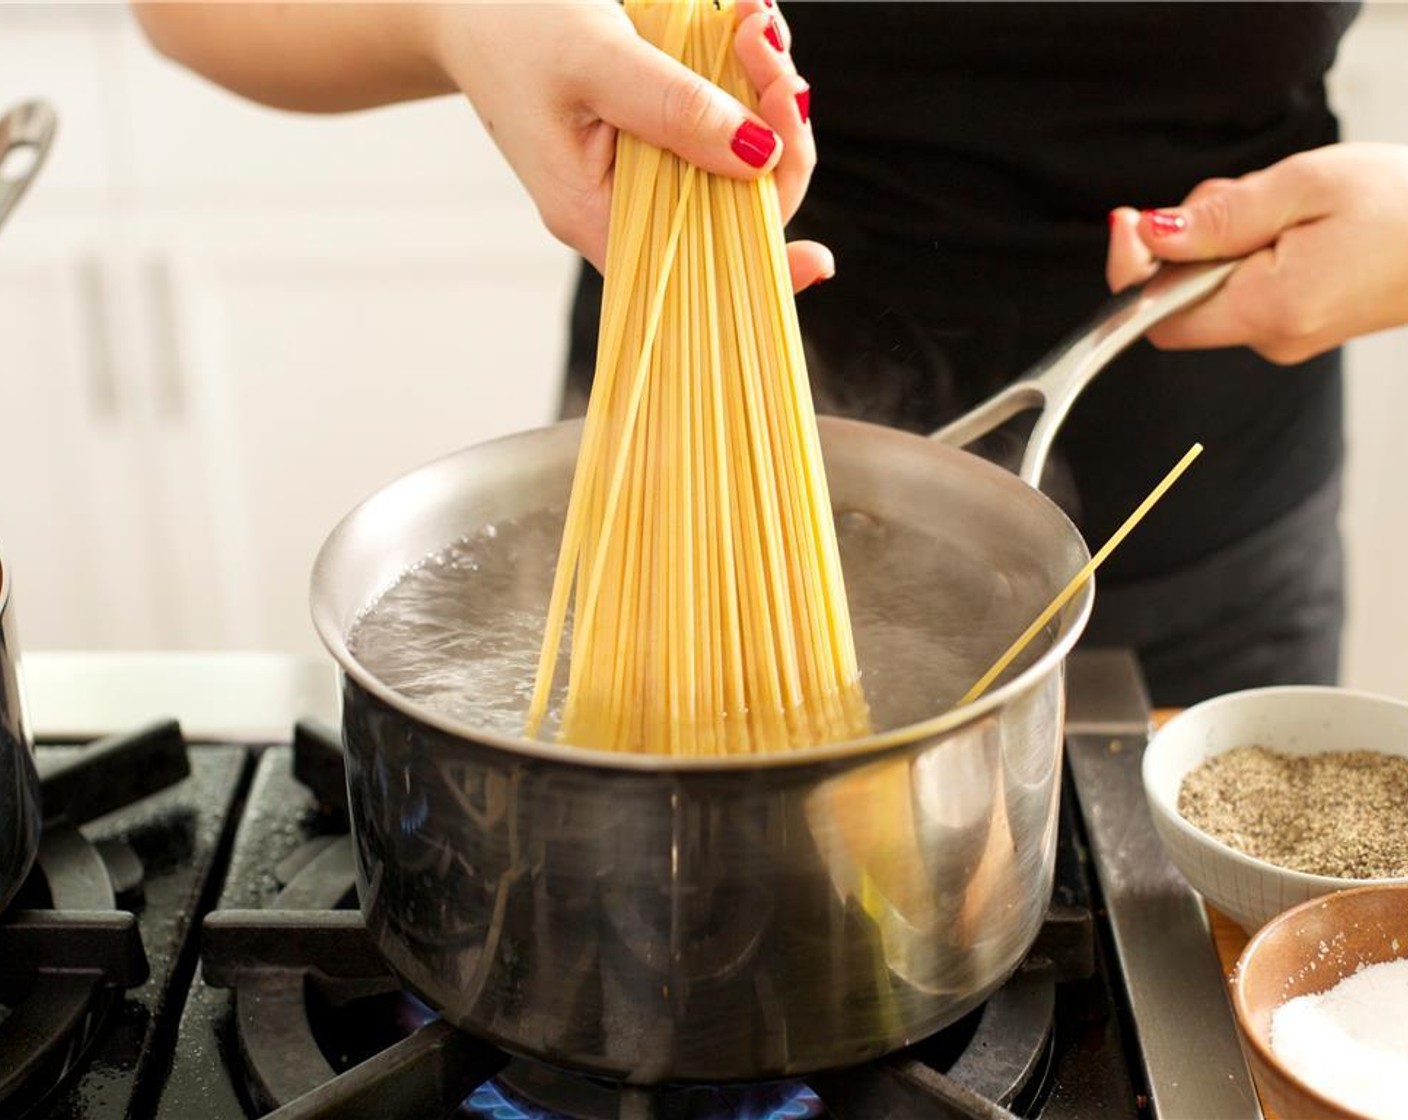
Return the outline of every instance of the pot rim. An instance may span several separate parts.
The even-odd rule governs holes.
[[[314,567],[313,623],[323,644],[350,680],[387,706],[413,720],[471,744],[552,763],[618,771],[726,773],[841,763],[945,735],[979,722],[1035,686],[1060,666],[1083,632],[1092,613],[1096,578],[1093,574],[1056,618],[1063,621],[1057,639],[1025,670],[968,705],[955,707],[923,721],[861,737],[809,747],[752,754],[697,757],[627,751],[608,751],[478,729],[413,702],[378,679],[351,654],[347,634],[320,602],[317,590],[326,552],[346,524],[355,518],[365,501],[348,512],[326,539]],[[1033,492],[1081,539],[1081,535],[1062,509],[1040,490],[1011,475],[1014,481]],[[543,428],[511,434],[473,446],[485,446],[564,426],[579,425],[580,420],[568,420]],[[849,419],[818,417],[826,425],[881,427]],[[417,469],[464,454],[469,448],[461,448]],[[884,429],[889,433],[912,436],[893,429]],[[958,454],[972,454],[950,446]]]

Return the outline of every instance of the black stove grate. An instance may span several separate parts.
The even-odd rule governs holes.
[[[206,983],[233,989],[240,1052],[255,1101],[279,1120],[332,1120],[355,1115],[449,1116],[469,1097],[468,1115],[513,1116],[517,1101],[525,1117],[569,1116],[583,1120],[675,1120],[720,1120],[725,1114],[714,1102],[721,1090],[624,1090],[587,1079],[548,1074],[531,1063],[515,1062],[502,1082],[486,1089],[483,1083],[508,1064],[507,1056],[432,1019],[381,1051],[340,1075],[320,1042],[314,1020],[312,991],[337,1009],[398,990],[355,910],[272,910],[217,911],[206,918],[202,962]],[[1014,1116],[1007,1106],[1035,1095],[1049,1066],[1057,983],[1085,979],[1092,968],[1093,940],[1089,912],[1055,908],[1030,958],[1017,975],[964,1023],[895,1057],[854,1069],[808,1078],[809,1086],[835,1120],[896,1120],[917,1116],[983,1118]],[[791,1106],[805,1097],[796,1083],[788,1088],[756,1087],[747,1107],[727,1116],[821,1116]],[[305,872],[321,878],[320,855],[305,862]],[[297,876],[278,897],[301,890]]]
[[[212,877],[229,837],[235,802],[243,795],[249,754],[245,747],[213,746],[189,751],[178,723],[165,721],[132,732],[87,743],[41,743],[36,750],[45,817],[36,865],[0,923],[0,1115],[7,1120],[147,1120],[175,1043],[176,1018],[195,964],[194,941]]]
[[[79,850],[70,833],[61,833],[64,843],[47,833],[40,854],[50,891],[79,906],[75,909],[9,910],[0,928],[0,1001],[8,1011],[0,1027],[0,1103],[6,1115],[22,1115],[57,1087],[82,1054],[111,1005],[113,991],[144,983],[149,971],[134,915],[114,910],[113,890],[104,878],[84,874],[83,861],[62,858],[61,852]]]
[[[126,902],[140,896],[143,870],[134,852],[116,840],[98,846],[84,837],[77,827],[168,788],[190,774],[185,742],[177,724],[163,721],[134,733],[102,740],[76,753],[58,757],[42,752],[39,757],[44,823],[35,867],[0,925],[0,1001],[8,1011],[0,1025],[0,1104],[7,1115],[22,1115],[54,1090],[79,1059],[113,1004],[114,992],[146,982],[149,971],[135,915],[116,909],[120,895]]]

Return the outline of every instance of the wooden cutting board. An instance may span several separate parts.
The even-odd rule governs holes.
[[[1206,906],[1218,954],[1225,974],[1230,976],[1242,951],[1249,940],[1249,936],[1229,918],[1211,906]],[[1266,1120],[1277,1120],[1277,1114],[1269,1108],[1258,1086],[1258,1092]]]
[[[1249,940],[1249,936],[1232,920],[1211,906],[1206,906],[1216,948],[1225,975],[1230,976],[1241,953]],[[1154,715],[1155,726],[1159,726],[1175,714],[1175,710],[1159,710]],[[1263,1096],[1262,1105],[1266,1120],[1277,1120],[1276,1114],[1267,1106]]]

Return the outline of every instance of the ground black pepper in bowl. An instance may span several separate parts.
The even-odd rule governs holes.
[[[1338,878],[1374,879],[1408,877],[1408,758],[1365,750],[1297,756],[1284,754],[1259,746],[1238,747],[1210,758],[1185,776],[1179,791],[1178,811],[1190,824],[1243,853],[1287,869]]]

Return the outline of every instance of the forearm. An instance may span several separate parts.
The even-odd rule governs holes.
[[[292,110],[335,112],[459,91],[469,100],[495,143],[525,185],[550,231],[601,268],[605,257],[617,132],[622,130],[712,173],[743,180],[772,173],[786,217],[796,211],[816,160],[808,119],[808,87],[791,62],[785,20],[770,0],[737,0],[735,48],[758,100],[756,112],[640,36],[619,0],[465,0],[437,3],[210,2],[176,4],[131,0],[153,44],[170,57],[242,96]],[[790,260],[798,287],[835,270],[828,252],[814,244],[796,246]]]
[[[219,3],[134,3],[134,8],[152,44],[165,55],[244,97],[281,108],[314,112],[345,111],[452,92],[457,88],[434,58],[433,31],[437,6],[416,4],[223,2]]]

